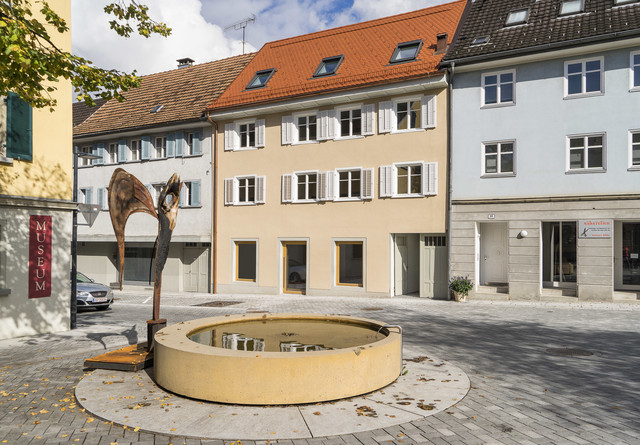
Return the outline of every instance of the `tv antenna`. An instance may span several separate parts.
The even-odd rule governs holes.
[[[242,41],[243,47],[243,55],[245,52],[245,42],[246,42],[245,38],[246,28],[249,23],[255,23],[257,17],[252,13],[250,16],[237,22],[230,25],[224,28],[224,32],[232,29],[234,30],[238,30],[242,29],[243,35]]]

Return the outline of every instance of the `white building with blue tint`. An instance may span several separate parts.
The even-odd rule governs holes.
[[[125,92],[125,102],[109,101],[74,126],[74,146],[81,151],[97,155],[97,160],[80,159],[78,182],[79,202],[97,205],[99,212],[92,225],[78,227],[78,270],[97,281],[107,284],[119,281],[119,272],[116,241],[108,210],[108,185],[114,170],[121,168],[134,175],[146,186],[155,202],[168,179],[176,172],[183,182],[177,221],[163,275],[163,291],[209,292],[211,288],[211,248],[214,159],[212,134],[215,130],[202,111],[219,95],[254,55],[245,55],[193,66],[189,59],[178,69],[143,77],[141,87]],[[129,218],[126,226],[124,275],[123,280],[125,287],[146,286],[153,282],[153,248],[158,229],[158,221],[147,214],[137,213]],[[84,104],[74,104],[75,115],[84,115]]]
[[[467,275],[476,283],[474,295],[490,294],[519,299],[637,299],[640,292],[640,2],[625,0],[547,0],[537,1],[492,0],[472,2],[444,62],[452,74],[451,205],[450,221],[451,239],[450,275]]]

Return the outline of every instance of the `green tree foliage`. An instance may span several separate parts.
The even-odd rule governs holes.
[[[56,90],[55,83],[61,78],[70,80],[75,90],[79,94],[78,99],[92,106],[95,102],[89,93],[98,91],[102,98],[123,100],[122,92],[139,85],[139,81],[134,72],[130,74],[114,70],[103,69],[93,65],[91,61],[62,50],[52,42],[51,33],[62,33],[70,32],[68,25],[49,5],[46,0],[0,0],[0,96],[4,96],[13,91],[35,108],[55,107],[56,101],[50,94]],[[138,34],[149,38],[153,33],[168,37],[172,30],[163,23],[154,22],[148,14],[148,7],[135,0],[115,0],[104,8],[105,12],[114,18],[108,23],[116,33],[124,37],[129,37],[136,26]],[[39,15],[33,11],[39,11]]]

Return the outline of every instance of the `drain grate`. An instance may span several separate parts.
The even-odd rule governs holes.
[[[207,303],[197,304],[193,306],[206,307],[222,307],[244,303],[240,301],[212,301]]]
[[[593,355],[593,353],[589,351],[579,349],[565,348],[550,348],[545,351],[550,354],[557,355],[575,357],[584,357]]]

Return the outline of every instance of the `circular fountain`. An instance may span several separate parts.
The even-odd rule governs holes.
[[[402,335],[400,331],[373,320],[344,316],[305,314],[249,314],[198,319],[169,326],[156,333],[154,347],[154,378],[159,385],[172,392],[193,398],[218,402],[254,405],[276,405],[310,403],[345,398],[370,392],[390,384],[399,376],[402,366]]]

